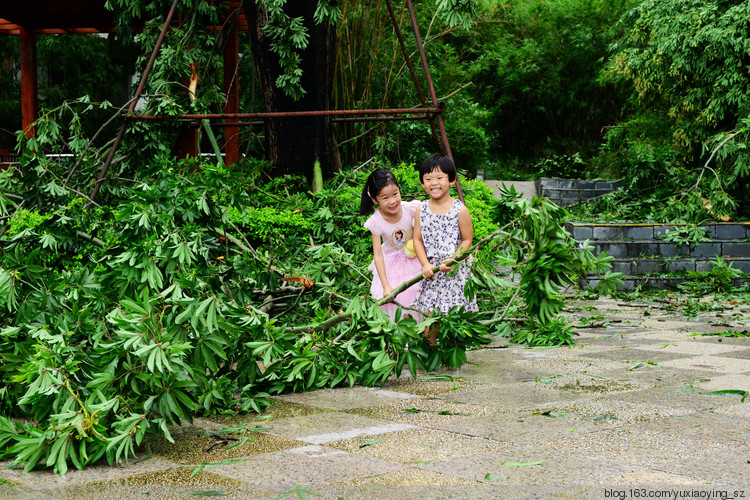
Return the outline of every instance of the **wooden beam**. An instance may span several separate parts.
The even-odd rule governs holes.
[[[38,102],[37,65],[36,35],[33,29],[29,29],[21,26],[20,33],[21,85],[22,119],[22,127],[27,137],[35,137],[35,131],[33,124],[37,118]]]

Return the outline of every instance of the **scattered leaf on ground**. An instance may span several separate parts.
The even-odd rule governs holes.
[[[539,460],[541,461],[531,462],[506,462],[502,463],[502,465],[510,467],[514,467],[533,466],[540,465],[546,460]]]
[[[362,447],[370,446],[379,442],[387,438],[385,437],[379,437],[381,438],[376,438],[368,441],[360,445],[359,448],[364,448]]]
[[[740,390],[716,390],[718,391],[705,392],[701,394],[708,395],[736,395],[741,396],[740,402],[744,402],[747,397],[750,393],[748,391]]]

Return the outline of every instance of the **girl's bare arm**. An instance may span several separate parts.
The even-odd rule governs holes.
[[[458,223],[461,237],[461,241],[453,254],[458,255],[471,247],[473,240],[473,226],[470,215],[467,208],[462,203],[460,207]],[[452,267],[445,264],[450,258],[444,260],[439,269],[444,272],[451,271]]]
[[[422,266],[422,276],[425,278],[431,278],[434,274],[432,267],[427,257],[422,237],[421,229],[419,219],[420,208],[419,205],[416,209],[414,216],[415,222],[413,236],[414,246],[414,250],[419,261]]]
[[[381,240],[381,236],[372,233],[373,253],[373,259],[384,293],[384,297],[391,293],[392,289],[388,282],[386,272]]]
[[[466,251],[472,246],[473,240],[473,226],[470,214],[466,206],[462,204],[460,205],[459,220],[459,228],[461,236],[461,242],[456,250],[456,254]]]

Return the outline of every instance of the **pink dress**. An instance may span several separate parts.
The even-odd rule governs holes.
[[[387,279],[391,287],[395,288],[404,282],[421,274],[422,267],[416,257],[408,257],[404,251],[407,241],[413,238],[414,214],[420,202],[416,201],[406,202],[402,201],[402,219],[397,223],[393,224],[386,221],[378,210],[364,222],[364,227],[376,235],[380,235]],[[419,284],[417,283],[397,295],[395,301],[404,306],[411,306],[419,292]],[[373,260],[368,269],[374,273],[370,291],[374,299],[379,299],[383,297],[383,289],[381,281]],[[393,303],[383,304],[382,309],[393,319],[398,306]],[[407,313],[420,320],[422,316],[412,311],[404,310],[402,314]]]

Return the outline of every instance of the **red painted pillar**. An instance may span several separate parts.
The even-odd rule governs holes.
[[[194,158],[199,156],[198,141],[198,128],[197,123],[184,123],[180,129],[178,140],[179,147],[178,158],[182,159],[190,157]]]
[[[38,102],[37,65],[36,34],[33,30],[26,27],[21,27],[20,34],[21,83],[22,121],[22,127],[27,137],[35,137],[35,132],[33,124],[37,118]]]
[[[224,113],[239,113],[238,70],[238,40],[236,28],[233,26],[231,30],[227,35],[227,40],[224,50],[224,91],[227,98]],[[229,126],[224,128],[225,134],[225,165],[236,163],[240,158],[239,150],[240,146],[239,126]],[[236,119],[228,119],[224,121],[236,121]]]

